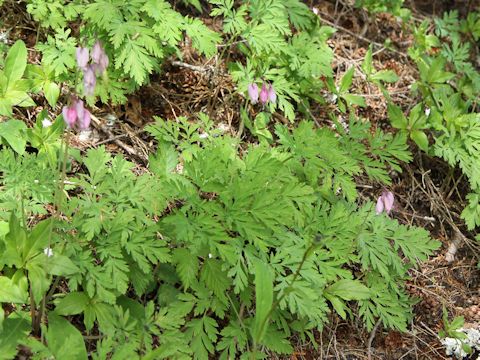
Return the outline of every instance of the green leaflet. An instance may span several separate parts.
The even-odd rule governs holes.
[[[255,318],[252,334],[256,343],[261,343],[269,324],[273,303],[273,276],[270,268],[262,261],[258,260],[255,263]]]

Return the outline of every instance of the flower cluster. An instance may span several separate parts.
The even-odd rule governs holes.
[[[76,48],[76,53],[77,65],[83,72],[84,80],[83,78],[85,96],[89,96],[93,95],[96,83],[96,76],[104,73],[107,68],[109,63],[109,59],[99,41],[96,41],[92,49],[91,54],[91,64],[90,61],[90,52],[88,48],[80,47]]]
[[[276,101],[276,93],[273,87],[270,83],[267,88],[267,83],[264,82],[260,91],[256,83],[251,83],[248,87],[248,93],[252,104],[256,104],[260,99],[260,103],[263,105],[270,101],[270,102],[275,103]]]
[[[393,208],[394,200],[394,195],[392,192],[388,191],[383,191],[381,196],[378,198],[376,206],[376,213],[379,214],[383,212],[385,210],[386,213],[389,214]]]
[[[70,106],[64,106],[62,111],[63,117],[65,122],[69,128],[74,128],[80,130],[85,130],[89,127],[91,120],[91,114],[86,108],[85,110],[83,101],[76,98],[74,98]]]

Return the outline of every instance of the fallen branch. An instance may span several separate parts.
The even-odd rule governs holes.
[[[124,143],[107,128],[103,126],[100,120],[92,114],[91,117],[96,128],[108,135],[109,139],[112,141],[125,151],[126,153],[139,159],[145,164],[147,164],[148,160],[143,156],[137,153],[134,148]]]

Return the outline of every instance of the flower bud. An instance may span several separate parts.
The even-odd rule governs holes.
[[[389,214],[393,208],[394,200],[394,195],[392,192],[388,191],[383,191],[381,196],[378,198],[376,206],[376,211],[377,215],[384,211],[384,209],[387,214]]]
[[[268,91],[268,98],[270,102],[275,103],[277,98],[276,93],[272,85],[270,85]]]
[[[258,101],[259,96],[258,87],[256,83],[252,83],[248,85],[248,93],[252,104],[256,104]]]
[[[96,83],[96,77],[95,72],[93,66],[88,66],[84,72],[84,92],[86,96],[92,96],[94,93],[94,91]]]
[[[53,124],[52,123],[49,119],[46,119],[42,120],[42,127],[45,128],[49,127]]]
[[[97,40],[94,45],[92,49],[92,58],[93,62],[98,64],[100,61],[101,57],[104,52],[102,47],[100,41]]]
[[[50,257],[54,255],[53,250],[49,247],[45,248],[44,249],[44,254],[48,257]]]
[[[78,99],[75,99],[72,104],[72,105],[76,111],[77,118],[82,118],[85,110],[83,101]]]
[[[94,65],[94,69],[97,74],[101,74],[107,69],[109,62],[108,56],[106,54],[102,46],[101,45],[100,41],[97,41],[94,45],[92,51],[92,58]]]
[[[68,107],[66,106],[64,106],[62,110],[62,114],[67,127],[72,128],[75,124],[77,117],[77,111],[76,111],[74,106],[72,105]]]
[[[81,117],[80,116],[78,117],[77,126],[79,130],[87,130],[90,125],[91,120],[91,116],[90,112],[86,109],[85,108]]]
[[[260,99],[260,101],[263,105],[267,103],[269,96],[267,88],[265,83],[263,83],[262,86],[259,97]]]
[[[76,49],[76,56],[77,64],[80,69],[85,70],[89,61],[89,52],[88,48],[78,47]]]

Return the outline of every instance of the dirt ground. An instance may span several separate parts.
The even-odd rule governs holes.
[[[450,317],[464,315],[466,326],[477,326],[480,322],[480,269],[476,267],[480,260],[480,243],[474,240],[475,234],[467,231],[460,217],[468,187],[457,168],[453,170],[440,160],[417,152],[412,163],[405,166],[402,173],[391,174],[394,183],[391,189],[395,193],[396,203],[392,216],[403,223],[426,227],[443,245],[432,258],[410,273],[411,279],[408,283],[408,291],[419,300],[414,308],[414,318],[407,333],[386,330],[378,327],[370,334],[358,323],[332,316],[322,334],[317,334],[318,349],[303,345],[299,342],[291,359],[448,359],[437,335],[442,326],[442,306],[447,307]],[[225,64],[196,56],[186,42],[183,62],[167,61],[161,74],[152,77],[151,83],[129,97],[128,104],[120,106],[99,105],[92,110],[98,121],[89,137],[73,139],[73,145],[83,150],[103,143],[113,153],[121,152],[138,164],[138,171],[142,171],[153,142],[143,131],[144,125],[152,121],[154,115],[167,119],[185,116],[192,118],[200,111],[206,112],[216,123],[234,134],[238,132],[240,96],[235,93],[234,85],[228,75]],[[369,44],[374,44],[374,63],[377,69],[393,69],[401,79],[389,88],[393,101],[408,110],[417,102],[410,94],[409,87],[419,75],[407,55],[407,50],[413,39],[412,34],[389,14],[370,15],[352,6],[353,0],[324,1],[305,1],[311,8],[316,7],[324,24],[335,27],[337,31],[329,43],[335,52],[334,71],[339,75],[352,66],[360,66]],[[39,57],[33,50],[37,35],[36,24],[27,16],[24,5],[16,3],[14,7],[0,9],[1,19],[0,30],[10,29],[10,39],[22,38],[31,49],[31,61],[38,61]],[[386,102],[380,92],[367,84],[359,77],[355,77],[353,93],[365,95],[368,107],[359,111],[359,116],[369,119],[373,128],[379,127],[390,132],[386,112]],[[479,4],[472,1],[410,1],[405,3],[412,11],[415,22],[440,14],[447,10],[458,9],[461,15]],[[358,183],[362,198],[371,200],[378,189],[366,178],[359,178]],[[328,111],[336,111],[320,106],[312,112],[319,124],[329,125]],[[31,124],[37,112],[43,110],[41,106],[31,112],[25,111],[15,114]],[[447,252],[453,242],[457,250],[453,261],[447,261]],[[382,45],[389,37],[397,50],[388,50]],[[61,103],[52,112],[60,113]]]

